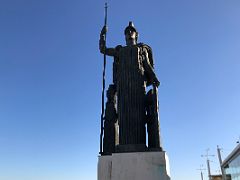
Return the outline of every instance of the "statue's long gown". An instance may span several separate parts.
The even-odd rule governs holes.
[[[144,100],[145,94],[145,90],[146,84],[145,86],[144,72],[143,65],[141,59],[140,48],[136,45],[132,46],[128,46],[122,47],[118,50],[117,56],[115,60],[117,64],[117,70],[116,74],[117,78],[117,94],[118,102],[117,106],[118,111],[119,131],[119,144],[121,145],[132,144],[136,145],[137,144],[146,144],[145,114]]]

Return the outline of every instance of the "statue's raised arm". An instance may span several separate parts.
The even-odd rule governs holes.
[[[107,31],[107,26],[103,26],[102,31],[101,29],[99,44],[99,49],[102,54],[105,54],[109,56],[115,56],[116,52],[115,54],[115,48],[107,48],[106,45],[106,41],[105,39]]]

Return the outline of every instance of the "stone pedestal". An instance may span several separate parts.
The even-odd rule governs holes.
[[[115,153],[111,155],[107,156],[99,156],[98,165],[98,180],[170,180],[169,162],[167,156],[165,152],[134,152],[132,153]]]

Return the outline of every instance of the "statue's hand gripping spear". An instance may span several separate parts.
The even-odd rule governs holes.
[[[99,46],[100,50],[104,55],[103,73],[102,86],[102,105],[101,118],[101,122],[100,139],[100,150],[99,154],[102,154],[103,150],[103,134],[104,126],[103,128],[104,114],[104,101],[105,85],[105,77],[106,61],[106,40],[107,24],[107,9],[108,7],[106,2],[105,4],[105,11],[104,26],[101,32],[100,37],[100,44]]]

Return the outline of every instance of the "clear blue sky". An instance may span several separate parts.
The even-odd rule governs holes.
[[[104,17],[104,1],[82,0],[34,0],[0,0],[0,180],[95,180],[97,176],[97,158],[99,150],[99,136],[101,104],[101,85],[103,58],[98,49],[98,40]],[[223,147],[223,158],[234,148],[240,134],[239,122],[240,118],[240,7],[240,0],[185,0],[113,1],[109,0],[109,15],[108,22],[109,28],[107,46],[114,46],[118,44],[125,44],[124,40],[123,31],[129,20],[133,21],[140,34],[139,41],[149,44],[153,49],[157,74],[161,82],[159,92],[161,127],[161,136],[163,140],[163,146],[170,158],[172,180],[195,180],[200,179],[200,172],[196,171],[202,163],[206,167],[204,158],[199,157],[210,147],[210,154],[216,154],[216,145]],[[218,162],[216,157],[211,157],[212,174],[218,170]],[[107,71],[107,83],[111,82],[111,58],[108,58]],[[206,170],[204,174],[206,179]]]

